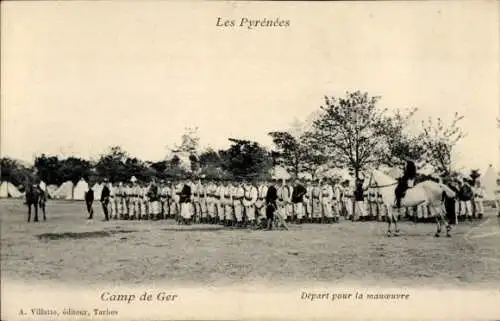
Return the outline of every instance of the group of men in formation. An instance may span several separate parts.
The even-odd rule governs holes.
[[[270,229],[277,224],[286,227],[286,222],[299,223],[338,223],[341,216],[358,220],[383,219],[386,214],[381,195],[375,190],[363,188],[363,179],[358,179],[353,184],[348,180],[341,181],[337,179],[312,180],[308,179],[258,181],[242,180],[237,182],[226,180],[210,180],[198,179],[173,182],[161,181],[148,184],[135,181],[131,182],[105,183],[100,196],[105,219],[144,220],[156,220],[174,218],[180,224],[203,223],[242,227],[247,226],[265,226]],[[472,188],[468,182],[462,182],[458,190],[471,191],[472,195],[459,194],[457,212],[462,217],[472,217],[473,213],[481,215],[484,211],[481,198],[483,193],[479,187]],[[433,215],[427,206],[418,206],[411,214],[408,210],[405,215],[413,215],[421,220],[432,219]],[[93,192],[90,187],[86,197],[90,220],[93,216]]]

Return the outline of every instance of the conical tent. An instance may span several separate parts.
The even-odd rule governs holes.
[[[85,193],[89,190],[89,186],[87,182],[82,178],[83,179],[80,179],[76,185],[73,190],[73,199],[76,200],[84,200],[85,198]]]
[[[47,192],[49,197],[53,199],[54,197],[55,199],[56,190],[57,192],[58,186],[56,185],[48,185],[47,188]]]
[[[19,198],[23,196],[23,195],[11,182],[3,181],[0,185],[0,198]]]
[[[60,199],[64,199],[68,200],[72,199],[73,195],[73,183],[70,181],[66,181],[56,190],[54,194],[55,198]]]
[[[497,184],[497,178],[496,171],[494,170],[492,165],[490,165],[486,170],[482,176],[481,175],[480,181],[485,191],[485,199],[492,200],[496,199],[496,192],[497,192],[499,188]]]

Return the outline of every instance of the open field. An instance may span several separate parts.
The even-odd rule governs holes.
[[[379,222],[354,222],[346,221],[333,225],[290,225],[290,231],[268,231],[232,230],[212,225],[176,226],[173,221],[115,221],[103,222],[101,209],[95,206],[95,221],[87,222],[84,202],[51,201],[47,204],[48,221],[28,224],[26,220],[26,208],[20,200],[0,200],[1,234],[1,262],[2,278],[10,280],[49,281],[91,285],[103,283],[119,285],[138,284],[148,282],[167,282],[174,284],[222,285],[252,282],[265,283],[320,282],[364,282],[368,285],[389,284],[403,286],[451,286],[500,287],[500,222],[495,213],[489,212],[481,222],[461,223],[452,230],[452,238],[434,238],[435,224],[401,222],[402,236],[390,238],[385,236],[386,224]]]

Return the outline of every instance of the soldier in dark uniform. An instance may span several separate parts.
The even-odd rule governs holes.
[[[94,199],[94,192],[90,186],[89,189],[85,194],[85,200],[87,208],[89,215],[88,219],[92,219],[93,217],[93,209],[92,207]]]
[[[404,196],[406,191],[409,187],[413,187],[414,181],[417,174],[416,167],[415,163],[411,160],[407,160],[406,167],[403,176],[399,180],[398,184],[395,190],[396,201],[396,205],[398,209],[401,207],[401,200]]]
[[[304,201],[304,196],[307,192],[307,191],[303,184],[299,181],[298,181],[293,189],[292,195],[291,199],[293,204],[295,216],[296,217],[293,218],[297,220],[299,224],[301,224],[305,221],[305,217],[304,212],[305,214]]]
[[[190,184],[186,182],[187,183],[184,183],[183,187],[179,195],[180,213],[181,211],[180,219],[181,219],[183,223],[187,224],[191,223],[185,218],[191,216],[191,213],[188,212],[192,211],[192,210],[190,206],[191,200],[191,188]]]
[[[108,221],[109,221],[108,210],[108,205],[110,196],[110,192],[107,181],[106,179],[101,193],[101,199],[100,199],[103,211],[105,216],[105,220]]]
[[[271,231],[274,223],[274,213],[277,209],[277,203],[278,195],[277,190],[275,186],[275,181],[273,181],[271,185],[268,188],[265,201],[266,211],[267,225],[267,229]]]

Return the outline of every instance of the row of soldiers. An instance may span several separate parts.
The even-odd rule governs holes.
[[[258,224],[266,215],[266,199],[269,187],[274,186],[277,192],[276,207],[277,214],[288,222],[303,223],[332,223],[339,222],[341,216],[352,219],[354,214],[356,220],[384,219],[386,213],[381,196],[373,189],[363,189],[363,181],[359,180],[353,184],[348,180],[342,181],[336,179],[312,180],[251,181],[243,180],[238,182],[206,180],[200,179],[196,181],[190,180],[174,182],[161,181],[150,184],[136,182],[105,184],[107,189],[101,198],[106,218],[118,219],[127,219],[131,220],[176,218],[178,222],[190,223],[194,222],[231,225]],[[415,216],[423,220],[432,218],[433,214],[427,206],[421,206],[406,214]],[[470,215],[470,206],[468,202],[457,200],[458,209]],[[481,203],[477,208],[483,209],[481,200],[478,196],[475,201]]]

